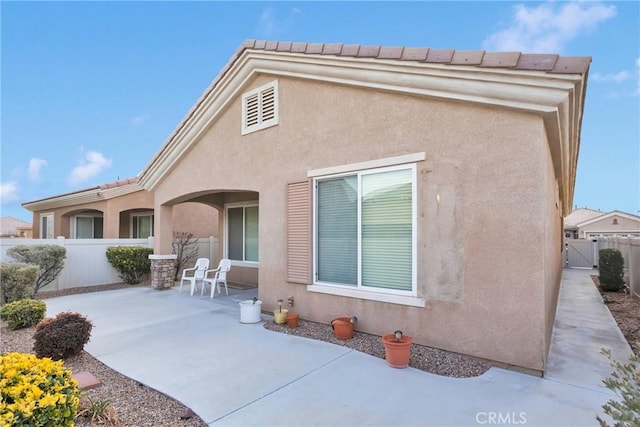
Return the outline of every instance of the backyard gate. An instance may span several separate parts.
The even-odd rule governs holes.
[[[597,268],[598,264],[598,239],[576,239],[574,240],[567,240],[565,243],[565,266],[569,268]]]

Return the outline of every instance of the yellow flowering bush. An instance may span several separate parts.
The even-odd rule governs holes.
[[[73,426],[79,402],[80,393],[77,381],[73,379],[70,371],[64,368],[62,361],[53,361],[48,358],[38,358],[33,354],[9,353],[0,356],[0,426]]]

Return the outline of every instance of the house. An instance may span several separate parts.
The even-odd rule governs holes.
[[[4,238],[11,237],[27,238],[31,238],[32,230],[32,226],[31,224],[13,217],[6,216],[1,218],[0,219],[0,237]]]
[[[154,203],[153,194],[143,189],[138,183],[138,179],[134,177],[44,199],[24,203],[22,206],[33,213],[33,235],[37,238],[53,238],[61,236],[67,238],[146,238],[153,235],[154,217]],[[174,231],[191,233],[196,237],[204,237],[215,236],[217,231],[217,211],[201,204],[193,203],[184,203],[175,212]]]
[[[421,344],[492,360],[540,375],[545,370],[563,264],[563,217],[571,210],[590,57],[418,48],[281,42],[248,40],[244,42],[141,173],[138,184],[154,194],[155,230],[152,270],[161,268],[171,252],[171,225],[182,202],[201,203],[219,210],[220,253],[234,262],[229,277],[255,281],[264,310],[275,309],[278,299],[294,298],[294,309],[304,319],[326,323],[339,316],[358,316],[358,330],[378,335],[399,329]]]
[[[593,210],[586,208],[577,208],[570,213],[564,220],[565,239],[587,239],[592,237],[605,236],[636,237],[640,237],[640,216],[635,215],[615,210],[610,212],[604,212]]]

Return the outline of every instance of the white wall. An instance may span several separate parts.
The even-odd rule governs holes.
[[[0,262],[15,262],[6,254],[9,248],[19,245],[31,245],[54,244],[65,247],[67,252],[63,270],[55,281],[40,290],[43,291],[55,291],[78,287],[93,286],[122,282],[116,271],[109,263],[106,258],[106,249],[111,246],[134,246],[153,247],[152,239],[66,239],[62,238],[54,239],[33,239],[1,238],[0,243]],[[217,245],[217,238],[209,238],[198,239],[199,256],[210,258],[212,263],[217,263],[215,249]]]

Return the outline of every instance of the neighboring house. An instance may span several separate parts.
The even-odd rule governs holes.
[[[640,216],[635,215],[615,210],[607,213],[584,208],[575,209],[575,210],[565,218],[564,223],[565,238],[570,239],[584,239],[601,236],[640,237]]]
[[[219,209],[219,252],[234,261],[230,276],[257,283],[264,309],[274,309],[278,299],[295,298],[294,310],[304,319],[326,323],[339,316],[358,316],[358,330],[379,335],[400,329],[417,343],[484,358],[538,373],[545,370],[563,264],[563,219],[572,205],[588,70],[591,59],[587,57],[349,45],[245,41],[140,175],[140,186],[154,193],[156,229],[154,248],[156,257],[171,254],[171,220],[183,202],[197,202]]]
[[[8,216],[0,218],[0,237],[3,238],[9,237],[24,238],[31,238],[32,232],[32,225],[24,221],[15,218],[13,217]]]
[[[44,199],[24,203],[22,206],[33,213],[33,234],[35,238],[53,238],[61,236],[67,238],[146,238],[153,235],[154,225],[154,204],[153,195],[139,186],[136,178],[130,178]],[[196,237],[217,236],[217,211],[204,205],[195,203],[182,204],[176,211],[172,230],[191,233]]]

